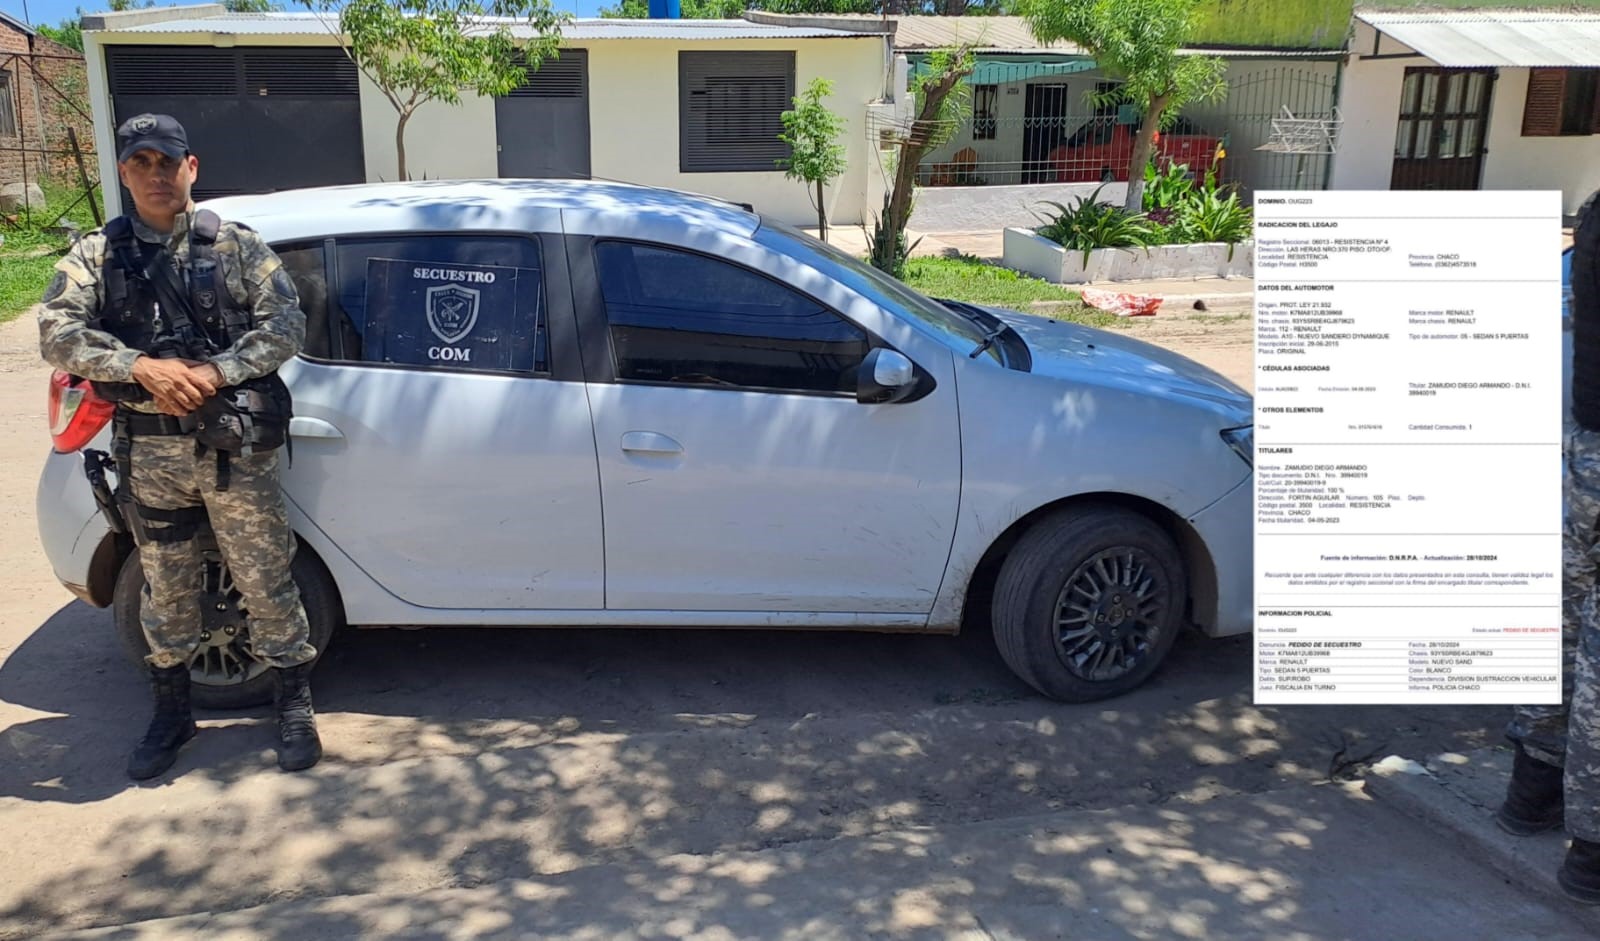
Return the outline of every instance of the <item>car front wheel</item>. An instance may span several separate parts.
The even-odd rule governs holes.
[[[992,610],[995,636],[1001,656],[1017,675],[1044,695],[1067,702],[1089,702],[1125,693],[1146,681],[1169,652],[1180,627],[1187,593],[1183,561],[1171,537],[1151,519],[1123,508],[1099,506],[1065,510],[1040,520],[1020,539],[1007,556],[996,583]]]
[[[269,667],[256,658],[250,643],[246,614],[227,568],[214,551],[205,551],[201,581],[201,638],[191,662],[191,700],[196,707],[208,709],[241,709],[271,702],[273,686]],[[296,552],[290,571],[299,588],[310,627],[310,642],[320,655],[325,651],[342,616],[337,590],[325,569],[309,552]],[[150,648],[139,621],[146,581],[137,551],[124,562],[115,586],[112,606],[116,630],[126,652],[142,670]]]

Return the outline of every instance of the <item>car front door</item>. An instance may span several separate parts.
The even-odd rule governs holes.
[[[379,585],[409,604],[440,609],[600,609],[603,605],[603,565],[599,491],[592,429],[572,322],[561,238],[500,234],[414,234],[349,237],[279,250],[308,309],[308,351],[287,371],[295,396],[297,437],[284,489],[311,521]]]
[[[607,609],[678,612],[830,612],[849,622],[915,625],[932,607],[949,555],[960,491],[960,435],[950,352],[934,343],[909,354],[933,381],[931,393],[897,404],[860,404],[854,396],[861,359],[881,340],[815,297],[755,267],[761,255],[749,246],[711,246],[704,253],[669,245],[601,238],[569,240],[575,293],[598,309],[585,316],[584,345],[605,349],[604,375],[589,376],[606,532]],[[749,255],[742,264],[725,256]]]

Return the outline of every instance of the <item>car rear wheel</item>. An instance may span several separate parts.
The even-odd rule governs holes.
[[[1180,628],[1187,592],[1183,561],[1171,537],[1151,519],[1124,508],[1097,506],[1062,511],[1039,521],[1020,539],[1007,556],[997,580],[993,602],[993,626],[1000,655],[1018,676],[1046,696],[1069,702],[1089,702],[1118,695],[1138,687],[1161,665]]]
[[[191,698],[195,706],[208,709],[241,709],[271,702],[273,689],[270,668],[255,657],[250,641],[246,614],[227,568],[211,551],[202,563],[201,618],[201,641],[191,661]],[[334,582],[317,559],[308,552],[297,552],[291,567],[310,626],[310,642],[320,655],[325,651],[343,615]],[[137,551],[124,562],[116,583],[112,607],[117,632],[127,655],[142,669],[150,649],[139,622],[146,581]]]

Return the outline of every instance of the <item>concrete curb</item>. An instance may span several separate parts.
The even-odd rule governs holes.
[[[1492,817],[1504,796],[1513,756],[1508,748],[1492,747],[1465,753],[1445,753],[1432,757],[1423,765],[1394,755],[1377,764],[1364,782],[1365,791],[1378,801],[1429,826],[1474,859],[1502,875],[1508,882],[1550,901],[1600,932],[1600,907],[1581,906],[1567,897],[1556,883],[1555,874],[1565,856],[1567,836],[1560,829],[1530,837],[1515,837],[1499,829]]]

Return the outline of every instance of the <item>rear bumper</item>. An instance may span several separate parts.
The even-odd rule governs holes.
[[[1214,637],[1249,632],[1253,627],[1254,477],[1252,473],[1222,497],[1188,520],[1210,551],[1216,572],[1217,604],[1215,623],[1206,625],[1206,632]]]
[[[103,606],[109,602],[109,592],[94,591],[95,556],[110,531],[95,502],[83,470],[83,454],[52,452],[46,460],[36,494],[36,516],[41,544],[55,576],[68,590],[89,603]],[[89,446],[103,449],[109,446],[109,432],[105,432]]]

